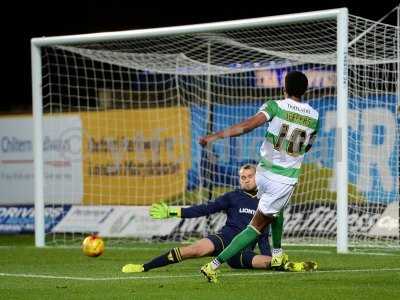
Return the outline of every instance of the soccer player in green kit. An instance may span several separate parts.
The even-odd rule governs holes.
[[[266,132],[265,139],[260,149],[261,158],[256,170],[256,182],[258,190],[259,203],[255,214],[247,228],[237,235],[228,246],[215,258],[201,268],[201,272],[209,282],[217,282],[217,268],[256,240],[266,227],[274,221],[275,217],[288,203],[297,183],[304,154],[310,150],[318,131],[319,113],[308,104],[300,101],[308,87],[308,79],[302,72],[292,71],[285,76],[285,99],[266,102],[259,110],[257,114],[241,122],[223,130],[200,138],[199,143],[204,147],[219,139],[242,135],[268,122],[269,125]],[[314,262],[308,262],[295,267],[305,270],[314,270],[318,265]],[[273,250],[271,259],[278,264],[284,259],[282,252],[274,254]],[[285,267],[290,268],[294,266],[288,265]]]

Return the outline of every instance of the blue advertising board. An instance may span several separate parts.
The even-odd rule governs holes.
[[[34,219],[35,211],[33,205],[2,205],[0,208],[0,234],[23,233],[34,233]],[[53,227],[61,221],[61,220],[67,213],[71,207],[71,205],[56,205],[52,206],[45,206],[45,231],[50,232]]]
[[[361,194],[370,202],[389,203],[396,200],[398,195],[399,157],[399,144],[398,135],[399,121],[396,117],[397,98],[393,95],[349,99],[348,124],[348,157],[349,183],[354,185]],[[267,124],[243,136],[219,140],[213,144],[212,152],[216,159],[216,163],[213,167],[214,176],[212,180],[215,185],[237,186],[237,175],[238,167],[244,163],[257,163],[259,159],[259,148],[264,139]],[[337,101],[335,97],[326,97],[311,100],[310,105],[320,112],[320,131],[312,150],[306,156],[304,163],[315,163],[322,167],[334,170],[336,162],[336,117]],[[199,186],[201,174],[199,167],[204,159],[203,150],[198,143],[199,138],[206,133],[206,126],[198,126],[205,123],[207,119],[207,106],[193,106],[191,107],[192,129],[192,168],[189,172],[188,188],[193,189]],[[235,105],[213,104],[213,133],[241,121],[255,114],[264,101],[243,102]],[[331,181],[335,180],[333,175]]]

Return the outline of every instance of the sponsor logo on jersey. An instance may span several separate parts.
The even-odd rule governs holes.
[[[253,215],[255,214],[255,210],[247,208],[240,208],[239,211],[239,213],[251,214]]]
[[[311,114],[311,113],[310,109],[306,108],[302,108],[294,105],[292,105],[288,103],[287,102],[288,108],[289,108],[293,110],[298,112],[307,114]]]

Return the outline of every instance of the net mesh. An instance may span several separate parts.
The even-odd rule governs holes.
[[[42,48],[44,134],[59,137],[60,149],[49,148],[45,157],[45,202],[47,207],[69,206],[68,219],[47,232],[48,241],[59,244],[81,239],[81,235],[93,232],[112,237],[117,242],[125,243],[126,239],[179,240],[202,236],[220,230],[226,217],[221,214],[195,220],[172,220],[155,223],[147,219],[147,206],[163,200],[172,205],[188,205],[206,202],[238,186],[238,168],[245,163],[257,163],[266,128],[258,128],[247,135],[218,141],[211,149],[202,149],[197,143],[199,137],[209,132],[215,132],[255,114],[260,106],[267,100],[283,98],[283,78],[288,71],[301,70],[308,76],[310,86],[304,98],[320,113],[321,129],[312,151],[306,155],[299,183],[289,205],[285,210],[284,242],[304,242],[316,244],[334,243],[336,236],[336,188],[335,184],[336,146],[336,110],[337,104],[336,75],[337,28],[336,20],[310,21],[306,22],[192,34],[185,34],[74,45],[59,45]],[[399,220],[398,177],[399,169],[398,68],[398,28],[353,16],[349,16],[349,75],[348,162],[349,236],[352,245],[399,245]]]

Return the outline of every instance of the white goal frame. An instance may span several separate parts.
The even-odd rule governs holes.
[[[34,132],[34,189],[35,211],[35,247],[45,247],[44,200],[43,136],[42,74],[41,53],[41,47],[60,44],[69,45],[73,44],[122,40],[181,34],[249,28],[264,25],[281,25],[311,20],[318,20],[337,19],[337,25],[337,118],[336,129],[338,141],[337,146],[336,174],[337,198],[337,253],[348,253],[348,190],[348,181],[347,132],[348,100],[348,8],[343,8],[334,9],[266,17],[223,22],[140,30],[135,30],[77,35],[35,38],[31,39],[32,79],[32,89]]]

